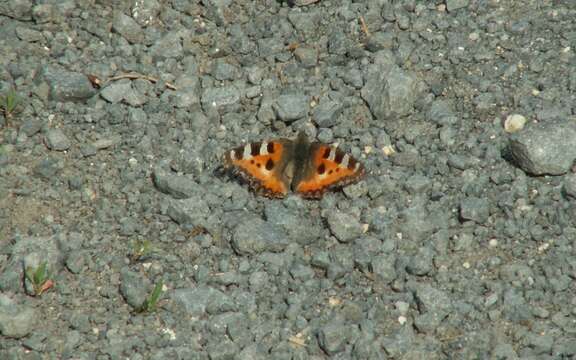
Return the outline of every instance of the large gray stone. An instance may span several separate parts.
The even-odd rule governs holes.
[[[576,160],[576,118],[569,118],[562,120],[557,120],[531,126],[510,136],[509,147],[511,156],[515,164],[528,173],[534,175],[561,175],[567,173]]]

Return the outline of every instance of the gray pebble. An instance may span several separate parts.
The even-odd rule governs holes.
[[[307,217],[302,217],[300,212],[296,209],[289,208],[278,202],[267,203],[265,209],[265,213],[267,221],[272,224],[283,227],[282,228],[288,235],[291,241],[304,245],[310,244],[316,241],[321,237],[322,231],[319,224],[315,224],[311,218]]]
[[[469,197],[461,201],[460,206],[460,217],[465,220],[470,220],[475,222],[479,224],[483,224],[487,221],[490,214],[490,209],[489,204],[487,200],[474,197]]]
[[[34,174],[43,179],[49,180],[53,178],[62,170],[63,164],[56,158],[49,157],[43,159],[38,163],[34,169]]]
[[[427,114],[427,119],[432,122],[442,125],[450,125],[455,124],[458,120],[455,114],[453,108],[453,104],[449,101],[441,99],[434,101],[431,105],[429,110]]]
[[[230,64],[223,59],[216,59],[212,65],[211,73],[213,77],[217,80],[222,81],[229,80],[233,80],[237,77],[238,70],[235,66]]]
[[[288,94],[286,95],[280,95],[276,100],[273,105],[275,112],[279,119],[285,122],[291,122],[299,119],[304,117],[308,114],[309,104],[309,100],[307,96],[304,95]]]
[[[420,248],[419,252],[415,255],[411,256],[409,262],[407,263],[406,270],[411,274],[421,276],[426,275],[432,271],[433,267],[433,258],[434,254],[432,250],[428,248]]]
[[[180,288],[173,291],[172,298],[177,305],[188,314],[193,317],[204,315],[210,308],[213,310],[228,311],[232,309],[231,299],[221,291],[211,287],[201,286],[191,288]]]
[[[131,82],[128,80],[121,80],[119,81],[112,82],[108,85],[100,92],[100,96],[106,100],[111,103],[118,103],[125,99],[128,92],[131,91]]]
[[[242,222],[234,229],[232,237],[232,246],[241,255],[257,254],[266,251],[278,252],[283,250],[288,245],[288,241],[283,231],[277,226],[258,218],[252,218]]]
[[[449,12],[455,11],[456,10],[467,7],[469,3],[469,0],[446,0],[446,7]]]
[[[318,52],[316,49],[308,47],[298,47],[294,52],[296,59],[306,68],[310,68],[316,66],[318,62]]]
[[[348,338],[348,328],[343,324],[337,323],[333,323],[322,327],[319,331],[318,336],[318,342],[321,348],[329,355],[333,355],[343,350],[345,345]]]
[[[41,32],[27,28],[23,27],[20,27],[16,28],[16,36],[21,40],[29,42],[35,42],[44,39]]]
[[[342,114],[343,108],[342,104],[338,102],[326,99],[326,100],[320,102],[320,104],[314,108],[313,113],[313,120],[319,127],[324,128],[328,128],[333,126],[337,124],[338,117]]]
[[[315,274],[314,270],[310,267],[299,263],[296,263],[291,267],[289,271],[293,278],[301,281],[305,281],[309,280],[313,278]]]
[[[49,149],[59,151],[63,151],[67,150],[71,147],[71,143],[68,138],[60,128],[55,128],[57,129],[52,129],[48,130],[45,136],[46,145],[47,145]]]
[[[140,307],[149,295],[152,289],[152,285],[150,281],[140,273],[134,272],[127,268],[122,268],[120,276],[121,274],[120,292],[128,304],[134,308]]]
[[[27,21],[31,20],[33,2],[28,0],[17,0],[15,1],[8,1],[4,3],[0,6],[0,14],[12,18],[23,21]]]
[[[26,336],[32,332],[37,325],[38,319],[38,315],[35,309],[27,306],[15,303],[13,299],[4,294],[0,294],[0,333],[7,338],[21,338]]]
[[[49,87],[49,96],[51,100],[63,102],[70,101],[83,101],[91,97],[96,94],[96,91],[87,77],[83,74],[74,72],[70,72],[53,67],[47,66],[42,67],[37,76],[40,81],[45,81]]]
[[[205,199],[198,193],[194,193],[194,194],[185,199],[176,199],[169,202],[170,204],[167,210],[167,215],[178,224],[183,225],[190,225],[195,226],[204,224],[206,217],[210,214],[210,209]]]
[[[576,122],[572,118],[559,121],[552,121],[530,126],[517,133],[511,134],[509,145],[512,158],[516,164],[525,171],[533,175],[561,175],[567,173],[576,159]]]
[[[196,193],[198,185],[194,182],[186,177],[172,174],[158,167],[154,170],[153,177],[154,183],[160,191],[171,196],[176,199],[184,199],[189,197]]]
[[[43,123],[42,121],[36,118],[30,118],[25,120],[19,130],[25,134],[29,137],[33,136],[37,133],[42,129]]]
[[[240,100],[240,92],[235,86],[231,85],[226,87],[216,88],[210,88],[205,90],[201,97],[202,106],[205,111],[209,111],[211,109],[217,109],[224,108],[236,105]]]
[[[353,216],[349,214],[344,213],[340,211],[332,211],[328,213],[326,218],[329,226],[332,233],[339,241],[344,242],[349,242],[355,239],[361,235],[363,231],[362,224]]]
[[[563,190],[567,197],[574,199],[576,199],[576,174],[569,174],[565,176],[563,186]]]
[[[139,43],[143,40],[143,36],[144,34],[140,26],[133,18],[126,15],[121,11],[115,11],[112,22],[112,29],[123,37],[132,44]]]
[[[183,55],[183,48],[180,34],[174,31],[168,33],[160,40],[154,43],[154,44],[150,49],[150,54],[156,58],[161,59],[174,58],[179,57]]]
[[[399,69],[390,69],[391,71],[382,70],[378,69],[377,73],[371,73],[365,85],[361,91],[362,98],[367,102],[371,112],[379,120],[386,119],[393,116],[400,117],[410,114],[413,110],[414,104],[416,100],[416,81],[414,77]]]
[[[84,251],[75,250],[69,253],[66,259],[66,263],[65,264],[67,269],[74,274],[79,274],[83,270],[86,265],[86,255]]]
[[[394,281],[397,277],[396,267],[395,265],[396,261],[396,257],[393,255],[389,255],[382,254],[374,256],[371,262],[372,271],[377,278],[385,283],[390,283]]]
[[[443,319],[449,314],[452,309],[452,302],[445,292],[437,289],[428,284],[416,284],[414,291],[415,300],[421,315],[415,319],[415,325],[420,331],[429,332],[433,332]]]

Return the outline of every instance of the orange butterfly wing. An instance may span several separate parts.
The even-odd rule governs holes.
[[[245,178],[257,192],[269,197],[282,198],[287,194],[289,187],[278,175],[277,169],[282,160],[282,155],[284,150],[284,145],[279,142],[273,141],[271,142],[260,142],[247,144],[232,150],[225,154],[225,165],[234,168],[235,172]]]
[[[316,143],[312,145],[311,152],[311,159],[309,172],[296,187],[297,192],[308,198],[320,198],[325,191],[354,183],[360,180],[365,173],[365,169],[362,164],[355,160],[353,157],[334,147]]]

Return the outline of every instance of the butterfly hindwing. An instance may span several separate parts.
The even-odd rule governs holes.
[[[229,167],[233,167],[235,171],[247,180],[256,191],[266,196],[280,198],[284,197],[288,191],[289,185],[276,175],[278,167],[282,162],[282,157],[286,145],[279,141],[261,142],[250,143],[229,151],[225,155],[225,164]]]
[[[310,159],[308,172],[296,187],[296,192],[307,198],[320,198],[325,191],[347,185],[355,182],[361,179],[365,172],[364,167],[350,155],[333,146],[317,143],[313,143],[310,148]]]

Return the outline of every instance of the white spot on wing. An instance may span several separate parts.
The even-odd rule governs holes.
[[[360,163],[356,162],[358,163],[355,164],[354,171],[358,171],[360,167]]]
[[[262,155],[268,155],[268,149],[267,151],[268,144],[267,142],[263,141],[260,147],[259,154]]]
[[[236,160],[236,155],[235,150],[231,150],[229,154],[230,159],[232,160]]]
[[[251,144],[246,144],[243,150],[243,153],[242,158],[244,159],[248,159],[252,158],[251,151]]]
[[[336,148],[334,147],[332,147],[330,151],[330,152],[329,156],[327,160],[334,161],[336,156]]]
[[[342,168],[347,168],[349,164],[349,162],[350,156],[347,154],[345,154],[340,165],[338,165]]]

